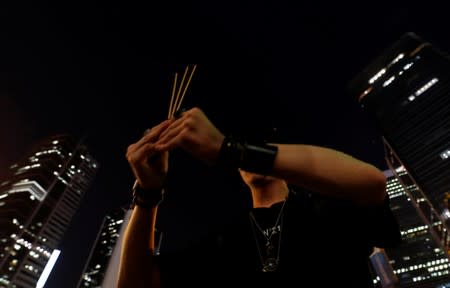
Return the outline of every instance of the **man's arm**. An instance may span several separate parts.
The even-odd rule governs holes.
[[[135,200],[138,200],[134,206],[130,221],[126,229],[123,242],[119,272],[118,288],[160,287],[160,282],[159,271],[153,251],[154,247],[154,237],[157,209],[157,205],[159,201],[168,169],[168,152],[158,153],[154,148],[154,143],[162,132],[168,127],[170,121],[167,120],[148,130],[140,140],[130,145],[127,150],[126,157],[136,178],[135,186],[133,189]]]
[[[310,145],[294,144],[280,144],[271,170],[270,175],[284,179],[288,182],[321,194],[343,198],[359,204],[381,204],[386,196],[385,186],[386,181],[382,172],[374,166],[343,153],[332,149]],[[185,112],[162,132],[155,146],[156,151],[167,151],[179,147],[190,153],[195,157],[212,165],[216,164],[225,136],[214,126],[200,109],[193,108]]]
[[[331,149],[317,146],[296,144],[278,144],[278,152],[274,162],[273,175],[284,179],[288,182],[325,195],[349,199],[358,204],[381,204],[386,196],[386,179],[383,173],[371,164],[361,161],[347,154]]]
[[[135,206],[132,213],[131,217],[125,232],[122,249],[118,281],[117,288],[129,288],[160,287],[160,280],[158,267],[155,262],[155,256],[153,255],[154,247],[154,235],[157,207],[148,209],[139,206]]]

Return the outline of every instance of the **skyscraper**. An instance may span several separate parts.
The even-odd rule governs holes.
[[[87,148],[82,142],[78,142],[68,135],[58,135],[44,139],[33,146],[28,154],[19,162],[10,167],[11,177],[0,185],[0,287],[16,287],[20,288],[43,287],[46,280],[60,252],[57,248],[77,209],[84,194],[88,191],[99,167],[98,163],[90,154]]]
[[[80,288],[110,287],[114,287],[117,280],[123,234],[131,215],[132,210],[121,208],[109,213],[105,216],[87,262],[78,286]]]
[[[450,267],[449,260],[444,249],[434,240],[433,227],[441,225],[437,218],[432,227],[428,226],[426,221],[414,206],[417,203],[422,203],[424,199],[416,198],[416,201],[411,201],[411,198],[420,195],[409,192],[418,190],[414,184],[407,184],[404,180],[407,173],[405,169],[401,166],[396,168],[396,171],[388,170],[384,172],[387,178],[387,192],[389,196],[391,204],[391,208],[399,223],[402,237],[402,245],[393,249],[386,249],[386,253],[398,281],[397,287],[415,287],[419,288],[450,287],[450,283],[449,275]],[[403,185],[410,185],[408,188]],[[375,281],[378,285],[380,281]]]
[[[448,249],[449,240],[448,233],[450,226],[448,219],[448,198],[450,190],[450,59],[447,54],[414,33],[407,33],[379,56],[350,82],[350,90],[353,95],[372,118],[382,135],[388,156],[388,164],[394,169],[396,163],[405,168],[410,182],[414,184],[421,196],[416,198],[424,200],[415,205],[426,219],[427,225],[432,226],[438,218],[440,224],[435,230],[438,237],[438,242],[442,242],[444,249]]]

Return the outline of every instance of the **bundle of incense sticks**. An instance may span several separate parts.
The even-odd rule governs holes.
[[[178,85],[178,73],[175,73],[174,78],[171,97],[169,106],[168,115],[168,119],[173,118],[175,114],[181,107],[182,102],[189,86],[193,75],[196,69],[197,65],[187,65],[185,69],[181,80]]]
[[[187,65],[185,69],[182,77],[180,83],[178,83],[178,73],[174,73],[174,78],[171,97],[169,106],[168,115],[168,119],[175,117],[176,112],[181,108],[182,102],[190,84],[192,78],[196,69],[197,65]],[[137,188],[138,182],[136,179],[133,185],[133,190]]]

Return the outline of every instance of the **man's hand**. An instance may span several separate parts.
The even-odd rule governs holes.
[[[214,164],[216,160],[223,141],[225,137],[213,124],[199,108],[193,108],[184,112],[167,127],[161,134],[154,147],[155,151],[168,151],[175,148],[181,148],[198,159],[202,160],[209,164]]]
[[[165,181],[168,169],[168,151],[155,150],[155,143],[163,132],[167,129],[173,120],[166,120],[161,123],[146,131],[143,137],[137,142],[128,146],[126,157],[136,178],[141,188],[146,189],[160,189]]]

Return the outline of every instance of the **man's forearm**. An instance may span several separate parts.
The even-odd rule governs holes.
[[[381,171],[368,163],[361,161],[341,152],[326,148],[307,145],[285,144],[281,144],[276,158],[274,164],[274,176],[282,178],[291,183],[319,193],[348,199],[359,204],[373,204],[382,203],[385,196],[385,178]]]
[[[148,209],[136,206],[132,213],[130,221],[125,231],[122,249],[119,273],[118,288],[138,287],[160,287],[159,280],[159,271],[153,255],[154,241],[154,227],[156,216],[156,208]]]

